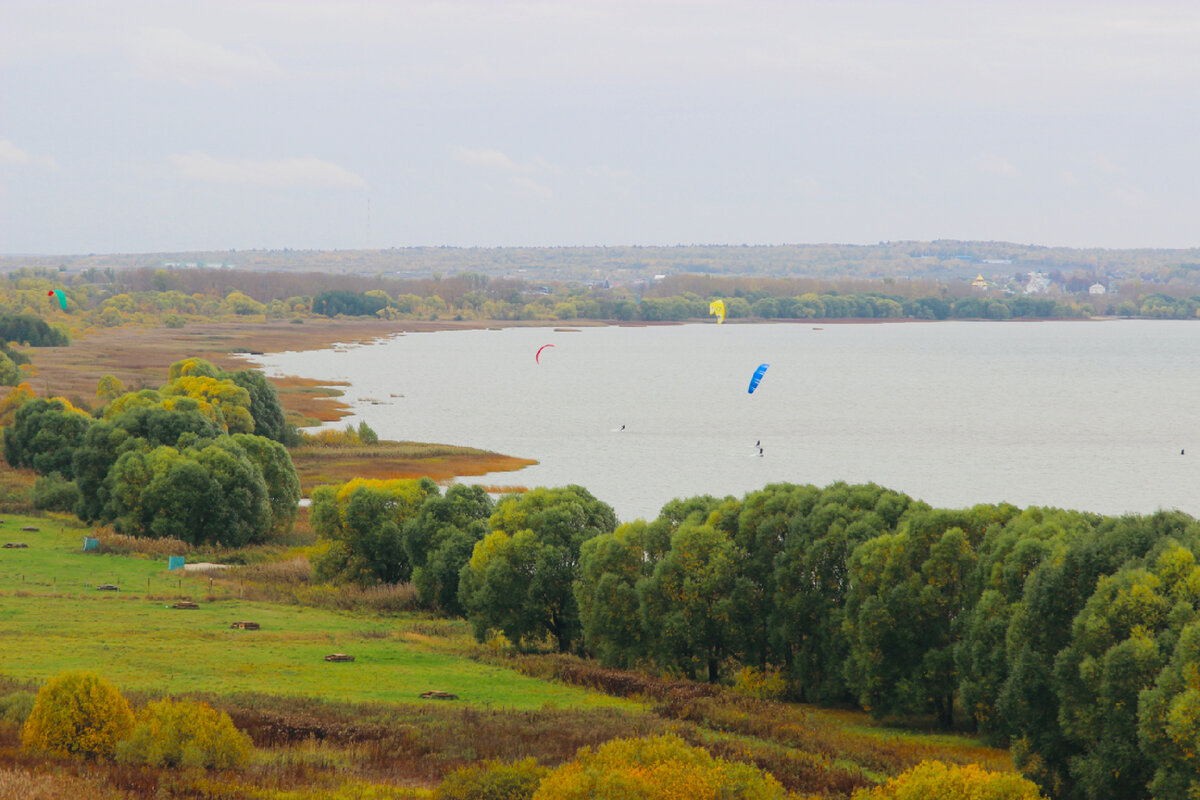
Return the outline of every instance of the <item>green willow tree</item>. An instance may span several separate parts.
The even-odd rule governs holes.
[[[1140,692],[1138,707],[1138,731],[1140,748],[1155,771],[1149,786],[1151,795],[1158,800],[1186,800],[1200,795],[1200,674],[1200,621],[1194,621],[1187,624],[1181,631],[1169,664],[1160,672],[1153,686]]]
[[[651,650],[657,627],[644,624],[640,605],[639,586],[651,577],[658,563],[669,548],[669,526],[661,519],[650,523],[640,520],[622,525],[610,534],[603,534],[583,542],[580,558],[580,576],[574,587],[585,645],[606,666],[628,667],[643,659]]]
[[[215,543],[231,546],[242,546],[264,541],[270,531],[273,519],[267,485],[260,470],[244,449],[227,436],[200,447],[180,449],[164,446],[152,450],[138,449],[128,450],[119,456],[106,479],[112,486],[104,514],[119,531],[130,534],[177,538],[190,544]]]
[[[402,530],[407,521],[415,515],[426,500],[439,494],[438,486],[428,478],[416,479],[379,480],[355,479],[340,486],[319,486],[313,490],[309,518],[314,531],[330,544],[314,565],[318,577],[354,583],[365,586],[377,583],[396,583],[407,581],[412,573],[412,565],[404,546]]]
[[[404,523],[401,533],[403,547],[413,570],[412,581],[417,590],[419,603],[449,614],[463,615],[464,611],[458,599],[459,574],[470,559],[476,543],[489,533],[488,521],[494,509],[494,502],[482,487],[457,484],[448,489],[444,496],[434,495],[427,497],[415,515]]]
[[[90,417],[60,398],[47,400],[38,398],[25,403],[16,410],[13,424],[4,429],[4,457],[10,466],[31,468],[40,475],[57,473],[67,479],[73,478],[72,462],[74,453],[82,442],[92,421]]]
[[[520,495],[510,495],[499,502],[489,522],[493,532],[475,546],[472,557],[460,574],[459,597],[477,638],[482,641],[492,629],[500,631],[514,644],[533,643],[550,636],[560,652],[569,652],[580,638],[581,626],[573,586],[579,575],[580,550],[586,540],[613,530],[617,524],[614,511],[582,487],[571,485],[559,488],[538,488]]]
[[[1010,737],[1015,764],[1053,798],[1075,796],[1075,781],[1070,764],[1082,754],[1081,743],[1067,733],[1060,721],[1062,713],[1056,669],[1057,655],[1071,644],[1074,619],[1091,597],[1101,577],[1114,574],[1126,566],[1137,567],[1152,549],[1162,541],[1196,542],[1195,521],[1185,513],[1164,511],[1145,516],[1133,515],[1099,518],[1093,530],[1084,530],[1065,541],[1033,569],[1026,580],[1020,601],[1013,605],[1006,640],[1008,671],[996,703],[998,728]]]
[[[719,680],[721,661],[734,652],[740,636],[734,621],[744,617],[738,604],[745,603],[745,593],[735,592],[740,555],[736,544],[727,533],[708,523],[700,525],[688,521],[672,535],[670,549],[657,563],[650,578],[639,584],[640,605],[643,626],[654,629],[654,656],[658,665],[681,669],[714,683]]]
[[[836,483],[822,489],[811,486],[780,487],[774,491],[784,503],[775,510],[773,526],[784,535],[782,549],[774,560],[774,606],[768,622],[772,661],[782,666],[793,694],[810,702],[845,702],[853,700],[843,679],[843,669],[850,648],[844,630],[844,606],[850,580],[848,563],[855,548],[866,541],[894,531],[913,501],[905,495],[870,484],[858,485]],[[750,521],[749,510],[759,505],[751,494],[744,503],[743,523]],[[777,501],[763,505],[764,513],[778,505]]]
[[[862,705],[877,715],[933,712],[944,727],[953,727],[958,676],[953,656],[961,631],[960,620],[974,604],[971,578],[977,562],[977,548],[989,526],[1002,525],[1018,511],[1013,506],[979,506],[966,511],[930,510],[907,514],[897,532],[866,541],[855,550],[851,560],[851,580],[845,608],[845,631],[851,647],[843,674]]]

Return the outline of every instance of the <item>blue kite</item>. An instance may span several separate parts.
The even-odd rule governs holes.
[[[758,366],[753,375],[749,384],[748,393],[753,394],[761,381],[769,365],[765,363]]]

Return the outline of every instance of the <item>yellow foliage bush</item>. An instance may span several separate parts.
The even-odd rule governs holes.
[[[735,677],[733,688],[737,693],[760,700],[781,700],[786,692],[786,681],[777,669],[764,670],[751,666],[747,666],[738,671]]]
[[[7,426],[12,424],[16,412],[24,403],[34,399],[35,395],[29,382],[22,382],[8,391],[4,398],[0,400],[0,426]]]
[[[229,380],[219,379],[197,374],[186,374],[165,385],[161,391],[164,398],[164,407],[171,409],[173,405],[171,398],[184,397],[196,400],[201,412],[231,433],[250,433],[255,429],[250,409],[251,399],[248,391]]]
[[[22,729],[22,741],[25,748],[61,755],[109,758],[113,756],[117,743],[127,735],[133,727],[134,718],[128,703],[116,688],[91,672],[68,672],[55,677],[39,690],[32,710]]]
[[[506,763],[496,760],[486,761],[479,765],[460,768],[450,773],[432,794],[433,800],[530,800],[548,769],[540,766],[535,758],[530,757],[518,762]]]
[[[360,423],[357,429],[351,424],[347,424],[344,429],[326,428],[313,433],[309,433],[303,430],[299,431],[301,446],[328,448],[345,447],[355,447],[367,444],[374,444],[378,442],[378,435],[364,422]]]
[[[937,761],[924,761],[880,786],[855,792],[852,800],[1043,800],[1035,784],[1017,774],[990,772],[975,764],[960,766]]]
[[[312,434],[300,430],[301,444],[306,446],[329,447],[341,447],[362,444],[357,434],[350,426],[343,430],[330,428],[324,429]]]
[[[742,800],[784,800],[785,791],[775,778],[750,765],[730,762],[714,757],[703,749],[690,746],[676,736],[667,735],[646,739],[617,739],[598,747],[594,752],[585,747],[579,751],[575,760],[553,771],[543,780],[532,800],[627,800],[716,800],[720,798],[738,798]]]
[[[116,759],[122,763],[175,767],[202,767],[216,769],[231,769],[243,765],[249,757],[252,747],[249,736],[237,729],[228,715],[200,702],[165,700],[148,704],[137,716],[136,724],[128,737],[116,746]]]
[[[124,394],[126,390],[123,382],[118,378],[110,374],[106,374],[100,378],[97,385],[96,396],[97,398],[106,402],[111,401]]]
[[[173,382],[181,378],[200,376],[212,378],[216,378],[220,372],[215,366],[206,360],[196,357],[189,357],[173,363],[169,366],[168,375],[168,383]]]

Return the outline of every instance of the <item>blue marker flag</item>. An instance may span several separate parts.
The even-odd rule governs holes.
[[[760,365],[759,365],[753,374],[749,386],[748,393],[753,394],[763,377],[769,365],[765,363]]]

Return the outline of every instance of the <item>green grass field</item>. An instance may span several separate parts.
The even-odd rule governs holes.
[[[233,589],[217,590],[215,599],[208,602],[208,579],[167,571],[165,561],[82,552],[84,530],[51,520],[9,516],[0,525],[0,542],[25,542],[29,548],[0,550],[0,675],[40,682],[66,669],[94,670],[123,689],[164,693],[209,692],[220,694],[245,691],[308,696],[341,701],[421,702],[417,695],[428,690],[449,691],[472,706],[518,709],[609,707],[636,708],[635,704],[590,691],[540,681],[506,669],[480,664],[463,656],[450,640],[424,634],[417,615],[389,618],[354,615],[304,607],[238,600]],[[169,607],[178,596],[199,600],[199,610],[180,610]],[[324,655],[337,652],[354,655],[354,663],[326,663]],[[260,631],[234,630],[231,623],[246,620],[260,623]],[[96,590],[100,583],[118,584],[119,592]],[[40,528],[36,533],[19,531],[28,524]]]

